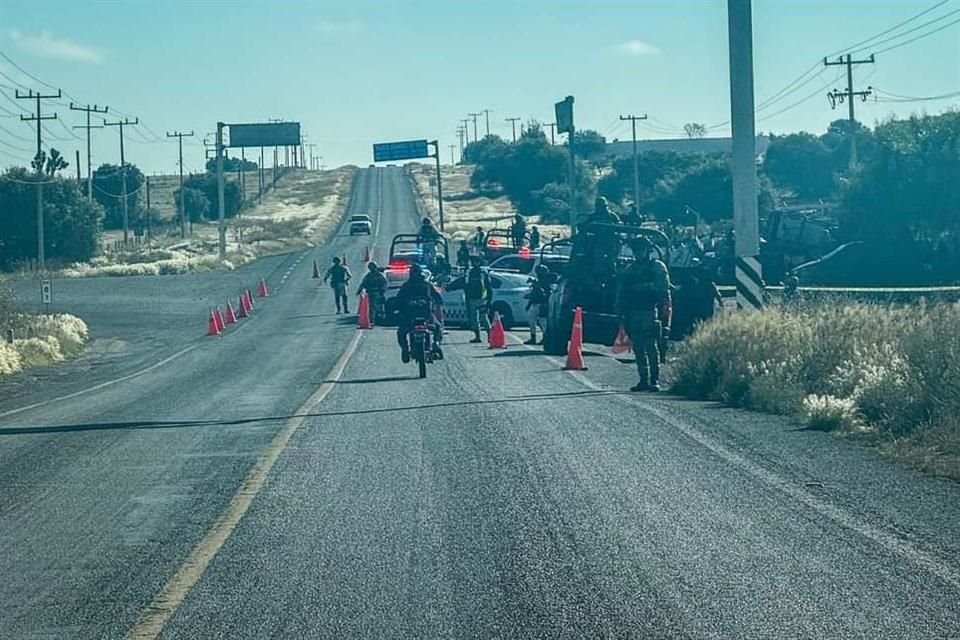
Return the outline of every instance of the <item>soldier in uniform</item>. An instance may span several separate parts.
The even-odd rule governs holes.
[[[640,382],[630,391],[659,391],[659,380],[660,364],[659,341],[662,330],[659,308],[669,294],[670,284],[667,267],[663,262],[652,257],[653,245],[645,238],[637,238],[630,244],[635,260],[626,271],[621,279],[618,297],[618,311],[634,346]]]

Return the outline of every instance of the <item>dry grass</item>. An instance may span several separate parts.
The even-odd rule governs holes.
[[[479,225],[485,229],[510,227],[517,210],[506,196],[491,197],[473,192],[470,187],[470,178],[473,172],[472,165],[441,166],[441,175],[443,183],[445,230],[446,235],[454,240],[467,239]],[[415,190],[422,210],[434,220],[439,218],[436,197],[436,187],[430,185],[430,180],[436,178],[435,166],[414,163],[407,165],[414,179]],[[528,225],[537,225],[543,242],[555,237],[565,237],[569,231],[564,225],[541,225],[538,216],[527,216]]]
[[[0,291],[0,328],[4,334],[0,342],[0,378],[33,367],[53,364],[78,355],[82,352],[88,337],[87,325],[77,317],[66,314],[46,315],[33,315],[22,313],[13,306],[8,293]],[[11,344],[6,341],[8,329],[13,331],[14,339]]]
[[[235,268],[259,257],[318,245],[324,243],[340,222],[356,167],[349,166],[327,171],[294,170],[288,173],[264,197],[262,202],[228,222],[227,255],[222,260],[218,254],[218,228],[215,222],[194,223],[192,236],[185,241],[177,236],[155,236],[150,246],[127,252],[109,252],[86,263],[71,265],[63,270],[63,277],[78,277],[142,275],[162,275]],[[151,189],[157,181],[159,202],[170,199],[179,182],[175,176],[151,177]],[[255,191],[256,174],[248,173],[248,193]],[[105,238],[107,244],[123,235],[111,231]],[[169,214],[172,221],[175,212],[171,203]],[[169,197],[163,196],[165,187],[169,190]]]
[[[960,479],[960,425],[954,416],[960,415],[960,305],[897,307],[856,304],[783,309],[772,307],[756,313],[727,314],[704,325],[679,348],[672,374],[674,391],[690,397],[719,400],[732,405],[798,416],[812,429],[856,431],[901,460]]]

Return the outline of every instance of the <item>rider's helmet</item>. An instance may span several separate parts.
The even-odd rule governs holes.
[[[420,265],[416,263],[411,265],[409,272],[409,279],[422,279],[424,274]]]
[[[333,264],[335,265],[339,265],[341,262],[341,258],[337,256],[334,256],[332,260]]]
[[[375,272],[379,270],[379,266],[378,265],[375,261],[371,260],[370,262],[369,260],[367,267],[370,272]]]

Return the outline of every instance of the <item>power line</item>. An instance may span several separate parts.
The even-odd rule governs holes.
[[[870,42],[891,32],[927,14],[943,5],[948,3],[951,0],[942,0],[925,10],[881,32],[863,40],[835,51],[828,53],[826,57],[832,57],[848,51],[859,51],[855,48]]]
[[[904,42],[899,43],[883,49],[876,51],[875,54],[882,54],[895,49],[908,45],[937,33],[959,23],[960,23],[960,19],[957,19],[946,24],[938,28],[917,36]]]
[[[939,95],[919,97],[902,95],[890,92],[877,87],[871,87],[875,94],[880,94],[874,96],[874,102],[891,103],[899,103],[914,102],[931,101],[954,98],[960,96],[960,91],[956,91]]]
[[[956,9],[934,19],[907,30],[872,43],[867,47],[863,47],[856,49],[851,49],[851,53],[861,53],[882,44],[896,40],[904,36],[940,22],[946,18],[960,13],[960,9]],[[954,23],[949,23],[941,28],[945,28]]]
[[[769,114],[757,119],[757,122],[759,122],[771,119],[804,103],[822,94],[820,93],[841,78],[844,73],[840,72],[825,84],[819,87],[814,91],[793,103],[776,112]]]

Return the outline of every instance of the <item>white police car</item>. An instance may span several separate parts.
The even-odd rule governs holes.
[[[528,275],[488,271],[492,292],[492,305],[491,310],[499,313],[505,328],[520,325],[526,325],[529,317],[526,308],[528,301],[526,297],[532,288]],[[463,290],[465,275],[461,275],[449,283],[442,292],[445,324],[449,326],[467,327],[468,323],[465,300]]]

